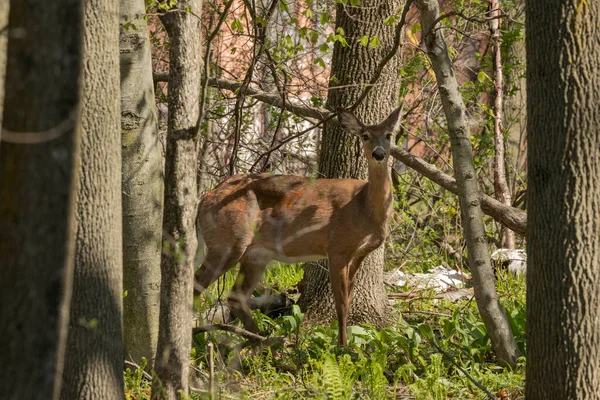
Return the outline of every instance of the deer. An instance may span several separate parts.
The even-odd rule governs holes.
[[[195,295],[199,294],[239,262],[240,269],[233,287],[227,299],[232,312],[249,332],[258,333],[258,326],[252,318],[248,304],[251,294],[259,283],[269,262],[297,263],[328,259],[338,324],[338,345],[347,345],[347,321],[354,290],[356,274],[365,257],[384,243],[393,202],[388,162],[393,135],[399,127],[401,110],[400,106],[378,125],[364,125],[350,110],[337,109],[337,120],[345,131],[360,138],[368,167],[368,181],[353,179],[318,179],[287,175],[251,174],[230,176],[202,197],[197,218],[198,234],[205,246],[204,260],[195,275]]]

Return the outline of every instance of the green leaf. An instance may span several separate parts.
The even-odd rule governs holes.
[[[371,48],[375,48],[380,45],[380,41],[378,37],[376,35],[372,37],[370,41],[370,46]]]
[[[325,53],[329,51],[329,49],[330,49],[328,44],[324,43],[319,47],[319,50],[323,53]]]
[[[483,71],[479,71],[477,78],[480,83],[484,83],[486,79],[491,81],[491,78]]]
[[[310,41],[313,45],[317,44],[319,36],[319,34],[318,32],[313,30],[309,34]]]
[[[351,7],[352,6],[359,6],[360,4],[360,0],[350,0]]]
[[[366,47],[368,45],[369,41],[368,37],[365,35],[366,36],[362,36],[358,41],[362,46]]]
[[[399,18],[395,15],[392,15],[388,17],[384,20],[384,25],[393,25],[398,19]]]
[[[331,17],[329,12],[327,11],[322,13],[321,12],[320,18],[320,22],[323,26],[324,25],[330,22],[330,17]]]
[[[319,66],[323,68],[327,68],[326,67],[324,60],[320,57],[318,57],[314,60],[314,64]]]
[[[436,339],[432,329],[430,325],[426,324],[420,324],[419,323],[418,328],[423,337],[425,337],[428,341],[436,343]]]
[[[411,28],[411,33],[414,35],[416,32],[421,31],[421,25],[419,23],[415,23]]]

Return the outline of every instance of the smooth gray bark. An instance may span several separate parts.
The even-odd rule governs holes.
[[[343,47],[337,42],[333,52],[331,75],[336,80],[331,80],[327,108],[350,107],[361,94],[364,84],[369,82],[375,74],[379,63],[392,47],[395,34],[395,26],[383,24],[384,18],[397,12],[403,6],[403,1],[397,0],[390,1],[373,0],[361,2],[359,7],[343,6],[339,3],[336,12],[336,27],[344,30],[349,46]],[[383,281],[384,246],[366,256],[357,274],[355,294],[350,307],[349,324],[368,322],[382,327],[389,320],[388,303]],[[326,123],[324,131],[319,162],[319,176],[329,178],[350,178],[367,179],[367,162],[363,155],[360,140],[343,131],[339,125]],[[328,270],[327,262],[306,263],[300,305],[307,313],[308,322],[327,323],[336,317]],[[397,54],[385,67],[378,84],[353,113],[366,124],[375,124],[384,120],[398,104],[400,85],[400,76],[398,71],[401,54]],[[382,45],[375,48],[362,46],[356,39],[364,35],[378,37]]]
[[[527,237],[528,264],[527,281],[527,372],[526,389],[528,399],[600,399],[600,106],[600,3],[529,0],[527,4],[527,57],[528,169],[530,224]]]
[[[475,296],[480,314],[490,337],[499,362],[506,365],[515,366],[520,353],[504,311],[500,304],[496,290],[494,273],[490,261],[486,232],[482,217],[480,192],[473,162],[472,147],[467,122],[466,109],[459,90],[453,67],[442,32],[434,23],[440,15],[438,0],[415,0],[420,13],[423,33],[428,55],[435,73],[444,111],[448,125],[462,219],[469,257],[469,266],[472,274]]]
[[[84,51],[82,77],[82,103],[81,124],[82,132],[79,162],[81,166],[77,198],[75,254],[71,311],[63,377],[62,399],[124,399],[123,366],[122,308],[122,253],[120,139],[119,73],[118,52],[118,0],[86,0],[84,22]]]
[[[70,302],[74,245],[75,197],[78,168],[75,160],[79,141],[79,131],[76,127],[79,116],[79,81],[82,47],[82,0],[47,1],[31,0],[13,0],[10,4],[9,38],[7,58],[2,144],[0,151],[0,310],[0,362],[3,372],[0,376],[0,392],[5,399],[55,399],[59,397]]]
[[[158,343],[155,365],[155,378],[152,389],[152,398],[179,399],[178,390],[187,394],[191,344],[194,263],[197,244],[195,224],[198,206],[197,169],[199,147],[198,138],[199,101],[201,88],[201,41],[200,18],[202,5],[200,0],[179,0],[176,9],[164,14],[161,19],[169,35],[170,47],[169,113],[166,152],[163,230],[165,243],[161,265],[161,296]]]
[[[155,356],[158,333],[158,324],[160,301],[160,264],[161,260],[164,177],[162,147],[160,143],[152,73],[151,49],[145,16],[145,0],[121,0],[120,12],[121,128],[122,140],[123,256],[123,284],[126,295],[123,301],[124,309],[124,333],[126,357],[139,364],[142,357],[146,358],[150,369]]]

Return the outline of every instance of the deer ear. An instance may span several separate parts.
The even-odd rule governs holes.
[[[383,123],[383,124],[390,132],[395,133],[399,128],[400,127],[401,117],[403,107],[401,104],[401,106],[395,109],[386,119]]]
[[[345,110],[339,107],[336,111],[338,120],[343,129],[352,134],[358,136],[364,132],[364,126],[361,121],[357,120],[359,119],[354,116],[354,114],[349,111]]]

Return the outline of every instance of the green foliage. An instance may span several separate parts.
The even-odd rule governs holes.
[[[418,399],[469,399],[482,397],[481,391],[432,344],[439,346],[452,360],[493,393],[502,390],[512,396],[522,395],[524,383],[524,360],[515,371],[504,370],[495,364],[489,336],[472,300],[463,300],[453,303],[433,299],[424,294],[415,302],[399,302],[396,307],[398,322],[380,330],[368,325],[348,327],[348,345],[342,348],[337,347],[337,322],[327,326],[303,326],[304,315],[297,306],[293,306],[288,314],[272,319],[256,311],[254,316],[260,328],[269,337],[285,336],[285,344],[264,348],[250,348],[237,354],[236,346],[244,342],[238,335],[222,332],[200,333],[193,337],[192,362],[205,375],[208,364],[207,344],[211,341],[215,345],[216,380],[224,394],[235,398],[312,399],[378,399],[393,398],[399,394],[411,395]],[[524,352],[525,326],[525,281],[501,271],[498,276],[498,289],[518,343]],[[143,378],[141,370],[126,369],[125,374],[127,399],[148,399],[150,384]],[[270,270],[269,284],[280,289],[294,286],[293,278],[301,279],[300,268],[274,265]],[[231,277],[225,279],[225,286],[233,284]],[[237,372],[231,367],[240,362]],[[231,382],[243,382],[243,384],[231,386]]]

